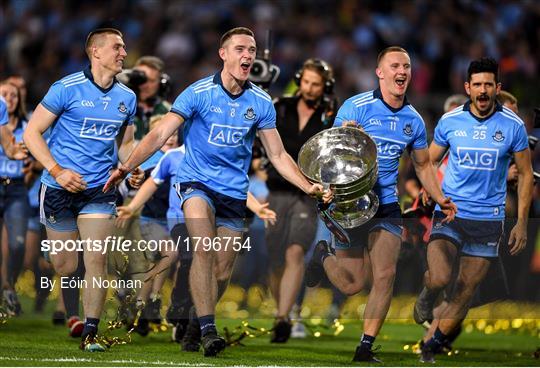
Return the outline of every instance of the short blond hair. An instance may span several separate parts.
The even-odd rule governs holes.
[[[384,57],[387,54],[393,52],[400,52],[405,54],[408,56],[409,56],[408,52],[403,48],[399,46],[391,46],[384,49],[378,54],[377,61],[377,65],[379,65],[381,61]]]
[[[510,103],[508,104],[514,105],[518,102],[516,97],[507,91],[503,90],[501,90],[497,96],[497,101],[502,105],[506,104],[504,103]]]
[[[115,34],[123,38],[123,34],[117,29],[113,28],[99,28],[89,33],[86,39],[85,47],[85,51],[89,59],[90,59],[91,55],[91,49],[95,44],[97,39],[98,40],[102,35],[111,34]]]

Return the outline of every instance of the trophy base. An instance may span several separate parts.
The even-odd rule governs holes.
[[[337,203],[330,205],[328,212],[331,217],[335,219],[337,223],[346,229],[351,229],[362,225],[370,220],[377,212],[379,205],[379,201],[377,196],[373,191],[369,191],[367,194],[355,200],[345,203]]]

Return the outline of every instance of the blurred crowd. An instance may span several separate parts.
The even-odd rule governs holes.
[[[249,27],[255,31],[260,50],[264,48],[266,31],[272,30],[272,62],[281,68],[281,74],[269,91],[274,96],[281,95],[290,83],[295,72],[307,57],[319,57],[333,65],[336,79],[336,97],[341,101],[354,94],[375,88],[377,80],[374,72],[377,53],[386,46],[399,45],[407,49],[412,58],[413,76],[409,97],[425,120],[429,136],[443,111],[443,102],[450,94],[463,93],[463,83],[467,66],[471,60],[484,55],[496,58],[500,64],[503,88],[518,97],[520,114],[530,134],[539,135],[540,129],[534,129],[533,108],[540,106],[540,61],[540,3],[533,1],[478,2],[467,0],[440,2],[421,0],[407,2],[339,0],[258,1],[236,0],[211,1],[135,0],[102,1],[24,0],[4,1],[0,24],[0,74],[3,79],[10,75],[20,75],[26,80],[28,109],[32,110],[46,93],[51,83],[66,75],[83,69],[89,64],[82,46],[89,31],[102,26],[114,26],[123,32],[128,54],[125,67],[131,67],[138,58],[144,55],[156,55],[165,62],[165,72],[171,76],[172,86],[168,100],[174,99],[178,93],[191,83],[215,71],[220,62],[216,52],[220,35],[229,28],[240,25]],[[518,258],[509,261],[510,275],[515,298],[540,300],[540,236],[537,231],[540,212],[540,191],[537,187],[531,215],[531,229],[528,250]],[[406,159],[401,170],[409,174],[402,175],[399,190],[406,204],[406,180],[414,175]],[[540,172],[540,147],[534,152],[534,169]],[[405,275],[395,288],[411,292],[406,286],[409,279]],[[404,260],[410,263],[412,258],[404,248]],[[537,262],[531,261],[536,253]]]

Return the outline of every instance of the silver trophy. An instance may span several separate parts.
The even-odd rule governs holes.
[[[355,228],[365,223],[373,217],[377,211],[379,204],[378,196],[371,190],[378,178],[377,147],[373,139],[359,129],[352,127],[339,127],[325,130],[311,137],[301,148],[298,158],[298,165],[302,173],[313,183],[320,183],[326,188],[330,186],[334,189],[334,200],[325,210],[329,216],[345,229]]]

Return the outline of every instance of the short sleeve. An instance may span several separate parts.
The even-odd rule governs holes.
[[[137,109],[137,101],[135,96],[131,99],[130,103],[129,114],[126,120],[128,126],[131,125],[133,125],[135,120]]]
[[[67,103],[66,98],[66,88],[59,80],[50,87],[47,93],[42,100],[41,103],[44,107],[52,113],[58,116],[63,112]]]
[[[265,110],[257,124],[257,129],[269,129],[276,128],[276,111],[273,103],[269,102],[265,105]]]
[[[337,113],[336,117],[334,121],[333,127],[341,127],[345,121],[356,121],[361,126],[361,122],[359,121],[357,107],[353,104],[351,99],[347,99],[344,103],[339,109]]]
[[[176,99],[171,107],[171,111],[181,116],[186,120],[190,119],[193,115],[197,109],[197,102],[196,95],[194,91],[192,86],[187,87]]]
[[[442,147],[448,147],[448,141],[446,127],[445,121],[441,119],[438,123],[435,128],[434,135],[434,142],[438,145]]]
[[[528,140],[528,136],[524,124],[518,125],[516,123],[514,131],[513,129],[514,134],[512,142],[511,150],[514,152],[520,152],[529,147]]]
[[[170,159],[171,155],[167,154],[165,154],[159,161],[155,168],[152,170],[151,175],[152,179],[154,180],[155,184],[159,185],[161,184],[168,179],[170,175],[169,173]]]
[[[418,149],[423,149],[428,147],[427,140],[427,135],[425,127],[425,123],[421,117],[418,117],[415,121],[416,124],[415,135],[411,145],[413,149],[417,150]]]

